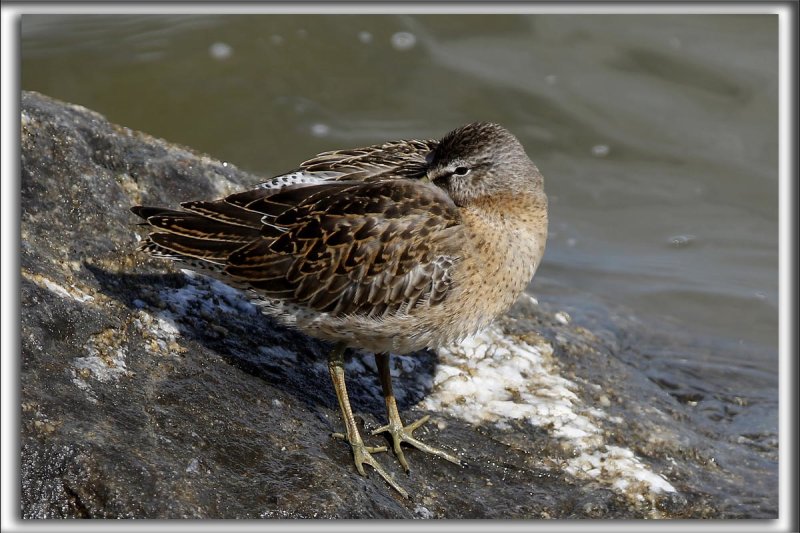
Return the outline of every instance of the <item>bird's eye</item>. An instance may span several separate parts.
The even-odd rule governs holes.
[[[461,166],[454,169],[454,174],[461,176],[463,176],[469,173],[470,169],[466,167]]]

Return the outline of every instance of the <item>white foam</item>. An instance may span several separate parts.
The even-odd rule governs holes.
[[[256,307],[238,290],[220,281],[197,273],[188,269],[181,269],[190,282],[180,288],[164,291],[159,295],[179,316],[189,314],[190,308],[194,308],[194,313],[205,314],[212,314],[218,310],[228,314],[258,314]]]
[[[293,362],[297,362],[297,356],[296,352],[280,346],[263,346],[258,349],[265,357],[271,360],[280,359],[284,359]]]
[[[322,123],[316,123],[311,125],[310,130],[311,134],[316,137],[325,137],[329,135],[331,130],[330,126],[326,124]]]
[[[229,59],[233,54],[233,48],[229,44],[221,42],[214,42],[209,48],[209,55],[213,58],[221,61]]]
[[[155,355],[176,354],[187,351],[176,341],[181,333],[180,323],[187,318],[196,317],[206,319],[213,326],[213,317],[218,313],[232,314],[238,316],[259,314],[257,309],[245,296],[242,292],[219,281],[187,269],[183,269],[188,281],[183,287],[162,290],[159,295],[164,308],[155,310],[148,308],[144,301],[133,302],[139,311],[135,324],[143,330],[150,341],[145,344],[147,351]]]
[[[412,49],[416,44],[417,40],[416,36],[412,33],[408,32],[395,32],[391,37],[390,41],[392,47],[396,50],[400,51],[404,51]]]
[[[640,500],[654,493],[675,491],[674,487],[662,477],[654,473],[631,450],[607,444],[602,430],[593,420],[609,417],[595,406],[585,406],[573,389],[578,390],[577,384],[561,376],[550,345],[544,343],[533,346],[521,340],[508,337],[495,325],[460,344],[439,350],[439,363],[431,392],[421,405],[427,409],[445,412],[474,424],[492,424],[502,429],[508,427],[510,420],[523,420],[535,426],[545,428],[555,437],[561,439],[575,452],[567,462],[566,471],[575,477],[599,481]]]

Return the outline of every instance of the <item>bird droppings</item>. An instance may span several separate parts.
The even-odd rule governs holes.
[[[433,390],[422,403],[422,407],[447,413],[474,424],[492,424],[499,429],[507,429],[511,420],[523,420],[537,427],[545,428],[555,437],[563,440],[573,453],[564,471],[580,479],[595,479],[638,500],[651,497],[654,493],[675,492],[675,488],[664,478],[654,473],[630,450],[607,444],[602,430],[593,420],[607,417],[600,409],[584,405],[575,392],[579,386],[560,375],[552,346],[544,342],[535,345],[506,336],[496,324],[460,344],[438,350],[440,364],[434,377]]]

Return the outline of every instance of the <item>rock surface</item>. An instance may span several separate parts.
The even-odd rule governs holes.
[[[719,493],[742,494],[735,473],[714,462],[715,438],[687,414],[686,406],[617,356],[621,339],[605,329],[600,335],[574,324],[565,313],[525,297],[493,329],[460,347],[393,358],[401,413],[407,422],[428,413],[433,418],[417,435],[460,455],[469,463],[462,467],[411,450],[406,453],[413,471],[407,476],[390,453],[377,458],[413,496],[404,501],[376,475],[358,476],[347,446],[329,435],[343,428],[325,364],[326,344],[279,326],[257,313],[242,294],[201,276],[186,274],[134,251],[140,232],[128,207],[140,203],[168,205],[195,198],[216,198],[263,180],[185,148],[114,125],[89,110],[25,92],[21,102],[21,513],[24,518],[623,518],[768,517],[777,508],[761,507],[744,514]],[[384,413],[372,356],[355,353],[347,367],[351,399],[367,430],[383,424]]]

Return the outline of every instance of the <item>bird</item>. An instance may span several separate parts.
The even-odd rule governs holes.
[[[456,464],[463,464],[457,456],[418,440],[412,433],[429,419],[428,415],[406,426],[399,415],[390,374],[390,354],[405,354],[452,345],[482,330],[510,307],[530,283],[542,259],[547,236],[548,204],[542,175],[517,138],[505,128],[492,122],[474,122],[452,130],[437,140],[397,140],[359,148],[323,152],[300,164],[296,169],[220,199],[182,202],[179,209],[137,205],[130,209],[151,229],[137,249],[157,258],[164,258],[248,292],[251,302],[281,323],[333,344],[327,365],[346,430],[332,435],[349,443],[357,472],[364,476],[367,464],[406,499],[409,495],[373,456],[388,451],[388,446],[367,446],[357,427],[345,384],[344,355],[348,347],[374,353],[389,422],[371,434],[389,433],[395,455],[406,473],[410,470],[401,442]]]

